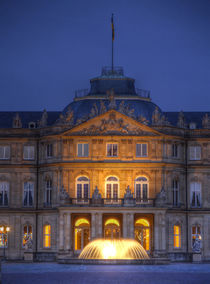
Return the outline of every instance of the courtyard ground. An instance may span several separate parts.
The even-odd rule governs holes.
[[[9,284],[18,283],[25,284],[60,283],[88,284],[92,283],[103,284],[136,284],[134,283],[148,284],[152,283],[157,284],[174,283],[195,284],[201,284],[210,283],[210,264],[188,264],[184,263],[164,265],[84,265],[72,265],[68,264],[46,263],[2,263],[2,284]]]

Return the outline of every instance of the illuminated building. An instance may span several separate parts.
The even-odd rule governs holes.
[[[91,240],[97,238],[134,238],[141,243],[152,257],[167,257],[173,260],[189,260],[192,252],[192,244],[197,234],[202,238],[202,258],[210,261],[210,170],[210,113],[194,112],[164,112],[151,101],[149,92],[135,89],[134,80],[124,76],[122,68],[103,68],[101,76],[90,80],[91,86],[90,91],[79,91],[72,102],[61,112],[0,112],[0,226],[10,226],[10,231],[6,240],[6,257],[10,259],[23,259],[26,238],[32,239],[32,248],[35,259],[42,260],[68,259],[77,256],[83,247]],[[4,248],[3,239],[0,232],[0,247]]]

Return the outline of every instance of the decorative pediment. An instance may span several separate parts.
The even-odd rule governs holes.
[[[146,136],[150,136],[159,135],[158,131],[151,129],[151,128],[136,121],[112,109],[103,115],[96,117],[91,120],[71,129],[65,133],[69,136],[76,135],[80,136],[85,135],[85,136],[92,135],[94,136],[99,135],[131,135]]]

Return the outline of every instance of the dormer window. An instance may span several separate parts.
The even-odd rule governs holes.
[[[28,127],[31,129],[35,129],[36,127],[36,123],[34,122],[29,122]]]
[[[196,129],[196,123],[192,122],[189,124],[189,128],[192,129]]]

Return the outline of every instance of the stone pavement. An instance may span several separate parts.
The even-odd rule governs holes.
[[[165,265],[89,265],[74,265],[51,263],[4,263],[2,266],[2,284],[11,284],[15,283],[28,284],[39,283],[37,284],[59,283],[90,284],[94,283],[101,284],[138,284],[136,283],[147,284],[153,283],[156,284],[180,283],[189,284],[201,284],[210,283],[210,264],[188,264],[184,263]]]

